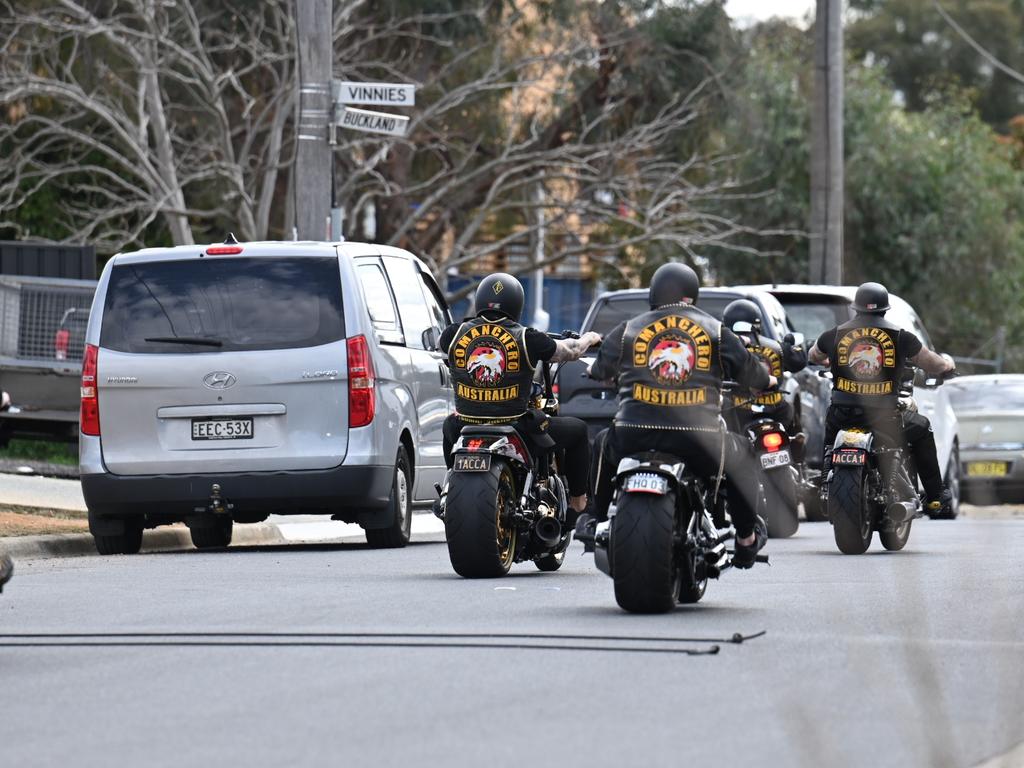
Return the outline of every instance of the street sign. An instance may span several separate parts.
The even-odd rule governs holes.
[[[334,102],[338,104],[344,104],[404,106],[413,106],[415,101],[415,85],[395,83],[365,83],[334,80],[333,84]]]
[[[341,106],[335,110],[334,123],[341,127],[368,132],[400,136],[404,136],[409,122],[410,117],[353,108],[346,106]]]

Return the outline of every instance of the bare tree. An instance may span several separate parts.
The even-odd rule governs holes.
[[[655,252],[689,255],[693,261],[710,248],[742,248],[731,241],[750,229],[718,214],[724,199],[745,194],[730,172],[732,156],[680,150],[715,96],[719,82],[712,68],[675,50],[666,53],[703,73],[686,88],[671,92],[658,104],[638,80],[639,62],[657,53],[635,21],[600,14],[600,4],[583,4],[574,24],[543,23],[525,2],[497,7],[492,3],[467,4],[463,11],[396,18],[383,28],[358,0],[336,17],[337,67],[352,79],[411,78],[425,97],[412,114],[410,133],[403,139],[346,135],[339,146],[340,195],[358,229],[358,211],[372,203],[377,211],[377,235],[386,242],[407,247],[432,261],[438,274],[481,265],[513,244],[528,242],[543,219],[548,246],[543,264],[522,264],[519,271],[556,263],[579,253],[604,263],[634,285]],[[533,192],[539,184],[544,187],[543,204]],[[454,28],[462,34],[439,34],[438,30]],[[538,204],[544,205],[545,217],[533,213]]]
[[[244,8],[201,0],[119,0],[102,4],[73,0],[29,4],[4,0],[0,4],[0,99],[8,118],[0,123],[0,144],[6,155],[0,174],[0,226],[17,226],[10,215],[36,192],[49,187],[60,191],[54,216],[65,226],[68,241],[90,241],[108,252],[130,244],[144,245],[150,225],[160,217],[175,245],[192,243],[194,223],[230,222],[243,238],[265,238],[272,223],[279,172],[289,164],[292,139],[286,127],[292,116],[294,43],[291,17],[286,3],[244,4]]]

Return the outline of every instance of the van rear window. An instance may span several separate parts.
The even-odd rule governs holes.
[[[267,258],[208,258],[118,265],[113,268],[106,295],[100,342],[104,348],[129,353],[173,354],[265,350],[316,346],[344,339],[344,326],[339,264],[335,257]]]

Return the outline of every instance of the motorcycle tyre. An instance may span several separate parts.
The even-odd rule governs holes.
[[[866,516],[862,508],[865,501],[865,485],[866,475],[862,469],[842,469],[833,472],[828,495],[828,512],[837,546],[842,553],[853,555],[864,554],[870,545],[873,532],[870,517],[865,520]]]
[[[445,531],[450,560],[454,571],[465,578],[497,578],[507,575],[514,559],[517,542],[517,532],[513,525],[509,527],[507,545],[504,550],[499,549],[498,504],[501,492],[514,506],[516,497],[515,485],[510,469],[504,461],[494,459],[488,472],[454,472],[449,484],[445,510]]]
[[[679,593],[674,552],[674,520],[675,498],[673,494],[661,495],[629,493],[620,498],[612,525],[611,537],[614,543],[611,552],[614,589],[617,604],[630,613],[665,613],[673,608]]]
[[[764,513],[769,538],[789,538],[797,532],[799,525],[799,503],[796,480],[787,467],[786,471],[765,472],[766,481],[765,485],[766,506]]]

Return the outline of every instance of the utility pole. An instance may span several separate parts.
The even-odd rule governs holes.
[[[814,34],[814,63],[815,67],[814,96],[811,119],[811,170],[810,259],[809,280],[813,283],[840,284],[843,278],[844,149],[843,144],[843,82],[844,66],[842,16],[842,0],[817,0]]]
[[[295,0],[298,70],[298,98],[297,145],[293,181],[297,237],[302,240],[324,240],[329,238],[329,219],[333,157],[328,141],[328,128],[332,106],[331,82],[332,78],[332,0]]]

